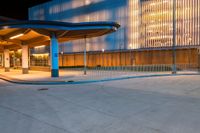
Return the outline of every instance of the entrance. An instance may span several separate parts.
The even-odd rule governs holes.
[[[22,54],[21,50],[16,50],[18,51],[10,51],[10,67],[15,69],[20,68],[21,68],[22,64],[22,60],[21,56],[22,58]]]

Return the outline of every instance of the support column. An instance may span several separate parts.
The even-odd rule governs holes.
[[[84,55],[84,75],[88,74],[87,73],[87,55],[86,54],[87,50],[87,46],[86,37],[85,38],[85,42]]]
[[[29,57],[28,53],[29,53],[28,45],[23,45],[22,48],[22,73],[24,74],[28,74],[29,64],[29,59],[28,61]]]
[[[51,42],[50,46],[51,44],[50,48],[51,60],[51,77],[59,77],[59,57],[58,53],[59,53],[58,41],[55,35],[56,34],[52,34],[51,38]]]
[[[10,70],[10,62],[9,49],[4,49],[4,62],[5,72],[9,72]]]

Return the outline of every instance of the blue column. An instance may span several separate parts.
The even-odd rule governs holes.
[[[51,77],[59,77],[59,52],[58,41],[55,35],[56,34],[52,34],[51,39],[51,45],[50,43],[51,47],[50,45],[51,60]]]

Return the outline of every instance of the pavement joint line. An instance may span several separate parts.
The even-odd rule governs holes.
[[[133,100],[139,102],[147,104],[146,103],[148,102],[141,100],[136,99],[138,98],[131,98],[127,96],[123,97],[120,95],[116,95],[107,91],[106,89],[103,89],[106,93],[121,99],[124,99],[125,97],[126,100],[133,101]],[[166,103],[168,102],[159,103],[155,103],[151,102],[156,105],[161,105],[165,103]],[[153,95],[151,94],[142,94],[145,95]],[[115,88],[117,87],[112,87]]]
[[[119,119],[119,117],[117,117],[109,113],[102,111],[101,111],[97,109],[92,108],[94,107],[85,106],[81,104],[74,102],[71,100],[67,99],[54,96],[51,94],[46,94],[44,95],[49,96],[62,101],[65,100],[63,101],[69,102],[75,105],[89,110],[94,111],[107,116],[117,119]],[[43,95],[45,94],[40,94]]]
[[[69,102],[78,106],[82,107],[86,109],[88,109],[92,111],[94,111],[100,113],[104,115],[106,115],[110,117],[112,117],[121,121],[124,120],[122,121],[128,122],[127,119],[127,117],[125,118],[120,117],[115,115],[113,115],[110,113],[105,112],[98,109],[96,109],[92,107],[87,106],[83,106],[83,105],[73,101],[72,100],[63,98],[57,97],[51,94],[49,94],[45,93],[47,94],[42,94],[40,95],[44,95],[52,97],[57,99],[58,100]],[[136,112],[131,115],[136,115],[141,113],[144,112],[149,111],[147,110],[152,109],[152,106],[148,106],[150,107],[147,107],[144,109]],[[158,105],[162,105],[167,103],[166,101],[165,103],[155,104]],[[145,103],[146,102],[140,101],[137,102]],[[130,100],[129,98],[128,100]]]
[[[0,104],[0,108],[3,108],[9,110],[13,112],[18,113],[24,116],[32,119],[38,121],[47,125],[54,128],[64,131],[67,133],[74,133],[70,131],[61,127],[59,127],[50,123],[44,121],[36,118],[30,115],[23,112],[17,110],[10,107],[6,106]]]
[[[1,74],[0,75],[0,79],[1,79],[8,82],[17,84],[34,85],[59,85],[76,84],[84,84],[93,83],[104,82],[113,81],[129,79],[141,78],[145,78],[160,77],[174,76],[178,76],[195,75],[200,75],[199,73],[197,74],[158,74],[144,75],[128,76],[124,77],[108,78],[101,79],[97,80],[86,80],[70,82],[62,81],[33,81],[23,80],[7,77],[9,76],[5,76]]]

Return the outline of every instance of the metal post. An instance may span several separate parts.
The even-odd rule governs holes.
[[[62,44],[62,52],[61,50],[62,58],[62,67],[64,67],[64,44]]]
[[[62,68],[64,65],[64,55],[62,54],[64,54],[62,50],[61,52],[62,62]]]
[[[122,52],[122,43],[120,43],[120,66],[122,66],[121,56]]]
[[[172,68],[172,74],[176,74],[177,73],[176,62],[176,0],[173,0],[173,43],[172,52],[173,50],[172,55],[172,59],[173,57],[172,62],[173,60],[172,65],[173,63]]]
[[[190,41],[189,39],[189,56],[188,54],[189,58],[189,65],[188,69],[190,69],[191,65],[190,66],[191,63],[191,59],[190,61],[191,55],[191,49],[190,44],[191,46]]]
[[[86,53],[87,47],[85,46],[87,46],[86,42],[87,44],[86,40],[87,42],[86,37],[85,35],[85,42],[84,55],[84,75],[88,74],[87,73],[87,60]]]
[[[104,67],[104,51],[106,50],[102,49],[102,67]]]

